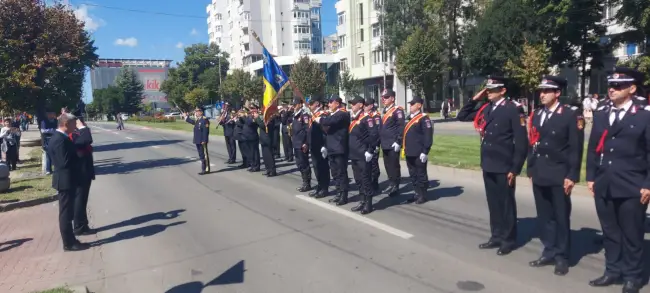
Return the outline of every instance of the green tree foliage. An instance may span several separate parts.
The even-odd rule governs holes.
[[[627,67],[634,68],[645,74],[645,80],[644,84],[646,88],[650,89],[650,54],[645,56],[640,56],[633,58],[618,61],[618,65]]]
[[[320,95],[324,94],[326,80],[325,73],[322,68],[321,64],[316,61],[311,59],[307,56],[303,56],[292,66],[290,75],[292,81],[302,94],[306,96]]]
[[[616,0],[611,2],[613,6],[619,4],[620,8],[617,12],[615,18],[622,23],[633,29],[621,34],[619,40],[642,45],[644,42],[648,42],[650,39],[650,1],[644,0]],[[647,50],[650,46],[646,46],[646,55],[650,54]]]
[[[125,112],[131,114],[135,113],[141,110],[142,98],[144,90],[144,86],[133,69],[127,67],[122,69],[120,73],[116,79],[116,85],[122,92],[124,96],[121,102],[119,112]]]
[[[427,29],[417,29],[397,51],[396,62],[396,67],[399,78],[407,82],[415,91],[425,95],[432,93],[435,84],[441,77],[441,73],[446,72],[447,68],[447,63],[446,46],[440,32],[434,26]]]
[[[532,43],[538,43],[544,39],[541,29],[545,20],[538,16],[533,7],[527,4],[527,0],[496,0],[487,7],[483,15],[477,22],[476,26],[470,29],[464,47],[469,64],[474,69],[481,75],[486,75],[501,72],[507,60],[518,58],[522,53],[523,45],[526,39]]]
[[[509,75],[516,80],[518,84],[529,97],[534,94],[535,90],[539,84],[540,80],[544,74],[548,73],[550,53],[549,47],[545,43],[535,44],[530,44],[526,41],[522,48],[522,54],[519,58],[511,59],[506,62],[505,68]]]
[[[348,97],[352,97],[358,95],[360,95],[363,89],[363,85],[361,81],[357,79],[350,73],[349,69],[346,68],[345,70],[341,72],[339,80],[339,86],[341,91]]]
[[[111,86],[101,89],[97,89],[93,91],[93,100],[90,106],[95,109],[98,113],[107,114],[114,116],[118,113],[122,111],[122,106],[124,103],[124,98],[125,96],[121,88],[116,86]]]
[[[209,91],[203,88],[194,88],[194,89],[187,93],[184,98],[185,102],[193,107],[200,106],[210,102],[210,98]]]
[[[85,69],[97,61],[96,49],[89,35],[84,29],[84,24],[76,18],[69,8],[61,4],[46,5],[44,0],[25,1],[21,0],[2,0],[0,4],[0,90],[4,102],[9,108],[30,111],[35,110],[42,115],[46,105],[57,109],[63,106],[74,106],[81,97]]]
[[[419,28],[426,27],[428,18],[424,8],[426,0],[383,0],[383,8],[379,5],[375,8],[382,11],[380,15],[380,24],[383,20],[385,36],[385,48],[391,52],[396,52],[401,45],[406,42],[407,38]],[[349,14],[347,21],[351,22],[350,16]]]
[[[223,82],[223,86],[221,89],[225,100],[234,103],[243,103],[242,101],[249,95],[251,94],[247,92],[247,88],[251,83],[252,77],[250,73],[241,69],[234,69],[231,74],[227,75]]]
[[[246,100],[250,100],[257,101],[261,106],[264,92],[264,87],[263,78],[260,76],[256,76],[251,78],[245,83],[245,87],[243,91],[243,95]]]

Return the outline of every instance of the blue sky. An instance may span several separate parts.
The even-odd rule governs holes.
[[[77,17],[85,21],[87,29],[92,32],[100,58],[133,58],[182,60],[184,55],[183,47],[195,43],[207,43],[207,17],[205,9],[210,0],[139,0],[135,1],[119,0],[95,0],[91,1],[69,0],[68,2],[74,7]],[[336,14],[334,6],[336,0],[323,0],[322,15],[322,24],[324,36],[334,33],[336,29]],[[91,92],[88,75],[84,89],[84,101],[91,102]]]

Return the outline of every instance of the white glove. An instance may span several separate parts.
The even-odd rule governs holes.
[[[321,153],[323,158],[327,158],[327,149],[324,147],[321,148]]]
[[[314,121],[317,123],[319,123],[321,118],[323,117],[317,117]]]
[[[393,143],[392,146],[395,152],[399,152],[400,148],[400,145],[396,143]]]
[[[371,153],[367,152],[364,153],[364,154],[366,162],[370,162],[372,160],[373,156]]]
[[[380,148],[376,148],[374,152],[375,154],[379,154],[380,150]]]
[[[421,153],[419,157],[419,158],[423,164],[424,163],[428,160],[426,159],[428,159],[426,154],[422,153]]]

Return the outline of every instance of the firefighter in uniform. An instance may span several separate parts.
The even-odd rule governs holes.
[[[541,257],[529,263],[530,267],[540,267],[555,264],[555,275],[566,275],[569,269],[570,237],[571,192],[575,184],[579,181],[582,158],[583,141],[579,138],[584,136],[584,120],[576,107],[561,104],[558,99],[567,83],[565,79],[554,76],[545,76],[538,88],[540,92],[540,100],[544,107],[531,113],[528,120],[529,130],[529,150],[527,164],[527,176],[531,178],[538,219],[541,232],[539,237],[544,247]]]
[[[242,158],[242,164],[239,165],[238,168],[248,168],[250,161],[248,158],[248,153],[246,147],[246,142],[243,137],[243,129],[245,125],[243,121],[243,117],[246,116],[243,109],[237,112],[233,119],[235,121],[234,138],[237,142],[238,147]]]
[[[385,89],[382,94],[382,102],[385,106],[379,133],[384,162],[384,166],[389,180],[389,186],[383,191],[392,197],[398,195],[401,176],[400,163],[400,144],[403,140],[403,133],[405,125],[405,117],[403,108],[399,106],[395,105],[395,92],[389,89]]]
[[[282,127],[281,132],[282,130],[282,142],[285,159],[288,162],[292,162],[294,159],[294,147],[292,142],[292,138],[290,129],[292,124],[292,122],[294,115],[294,111],[287,105],[281,108],[280,114]]]
[[[320,124],[325,130],[327,134],[326,139],[326,147],[321,150],[322,155],[329,158],[330,167],[333,179],[337,185],[337,189],[336,196],[329,201],[338,205],[345,205],[348,201],[348,157],[349,153],[348,144],[349,136],[350,116],[345,110],[341,109],[342,99],[337,96],[332,96],[329,101],[330,114],[325,116],[321,116],[314,118],[314,122]]]
[[[242,117],[240,121],[244,124],[242,132],[242,138],[245,144],[247,154],[247,158],[249,165],[248,172],[260,172],[260,159],[259,140],[259,136],[258,131],[259,125],[253,117],[257,116],[259,115],[257,106],[254,105],[250,107],[250,111],[248,115]]]
[[[618,67],[608,78],[608,93],[612,103],[609,111],[600,111],[595,113],[587,151],[587,186],[594,195],[597,214],[602,228],[606,262],[604,275],[589,282],[590,286],[603,287],[624,281],[623,293],[638,293],[643,285],[642,278],[644,266],[643,248],[644,244],[644,225],[647,205],[650,200],[650,155],[648,149],[650,145],[650,112],[634,103],[635,95],[639,86],[643,85],[643,74],[633,69]]]
[[[356,96],[350,103],[352,108],[350,125],[348,130],[349,134],[349,143],[348,147],[349,153],[349,157],[352,163],[353,176],[356,184],[359,190],[360,200],[359,204],[351,209],[353,211],[361,211],[361,214],[367,214],[372,212],[372,198],[373,194],[372,181],[371,162],[379,143],[374,119],[364,112],[365,101],[362,97]]]
[[[487,242],[479,245],[480,249],[489,249],[498,248],[497,255],[506,255],[512,252],[515,246],[517,230],[517,216],[515,196],[516,177],[521,171],[527,154],[528,142],[526,130],[526,117],[520,111],[519,107],[505,98],[506,88],[506,77],[490,76],[487,81],[486,87],[478,93],[459,111],[457,118],[461,121],[474,121],[474,125],[481,137],[481,164],[490,218],[491,237]],[[478,103],[486,94],[489,102],[482,104]]]
[[[269,122],[266,124],[259,112],[255,111],[252,115],[259,129],[259,141],[262,151],[262,155],[264,163],[265,169],[264,175],[270,177],[277,176],[275,160],[274,154],[275,138],[276,120],[279,119],[277,116],[272,116]],[[256,150],[260,147],[255,146]]]
[[[434,130],[433,125],[427,114],[422,112],[422,107],[424,102],[422,98],[415,96],[410,102],[410,120],[406,125],[403,133],[402,150],[404,155],[415,194],[411,199],[406,202],[414,202],[417,204],[422,204],[426,202],[426,196],[429,185],[427,166],[428,155],[433,143],[433,134]]]
[[[326,134],[322,126],[317,123],[313,123],[313,120],[325,115],[325,111],[321,107],[321,102],[319,97],[312,97],[309,101],[309,106],[312,116],[308,127],[307,140],[308,150],[311,154],[312,163],[314,172],[318,185],[309,195],[318,198],[322,198],[328,195],[328,190],[330,183],[330,168],[327,160],[326,141]]]
[[[197,173],[201,176],[210,172],[210,163],[208,151],[208,147],[209,127],[210,123],[208,119],[203,115],[203,109],[198,107],[194,110],[195,119],[190,118],[188,113],[185,113],[186,118],[185,121],[190,124],[194,125],[193,134],[193,142],[196,146],[197,150],[201,163],[201,172]]]
[[[233,118],[235,115],[235,111],[233,110],[229,113],[227,113],[219,123],[223,127],[223,131],[226,145],[228,154],[228,159],[226,163],[229,164],[234,164],[236,160],[236,151],[237,147],[235,137],[235,121]]]
[[[311,170],[309,164],[308,130],[311,120],[310,114],[303,110],[303,102],[301,98],[294,98],[293,105],[293,110],[289,113],[292,113],[294,117],[291,119],[292,123],[290,129],[291,129],[291,133],[293,153],[295,153],[296,165],[301,175],[302,181],[302,185],[297,190],[300,192],[306,192],[311,190]]]
[[[371,98],[365,100],[364,112],[368,115],[374,120],[374,126],[371,130],[375,131],[378,138],[379,136],[379,130],[381,126],[381,117],[380,113],[376,110],[375,105],[375,100]],[[377,147],[371,161],[371,171],[373,195],[379,194],[379,178],[381,174],[378,161],[379,157],[379,147]]]

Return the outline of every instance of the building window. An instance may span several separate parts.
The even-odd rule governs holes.
[[[359,32],[359,36],[360,34],[359,38],[360,42],[364,42],[364,29],[360,29]]]
[[[220,44],[221,42],[221,38],[216,38],[216,43]]]
[[[294,33],[305,34],[309,34],[310,32],[310,27],[308,26],[301,26],[297,25],[295,26],[294,27]]]
[[[310,3],[310,0],[294,0],[294,3]]]
[[[346,47],[346,35],[342,35],[338,37],[338,40],[339,48],[343,48]]]
[[[346,60],[345,58],[340,60],[340,69],[342,70],[346,70],[348,69],[347,58]]]
[[[381,50],[375,50],[372,52],[373,58],[373,63],[371,64],[379,64],[384,62],[384,55]]]
[[[633,43],[628,43],[626,46],[626,55],[631,56],[638,54],[638,50],[637,52],[638,47],[637,44]]]
[[[372,32],[373,38],[377,38],[381,36],[381,26],[378,24],[376,23],[372,25]]]
[[[218,25],[217,27],[216,25],[216,32],[222,32],[222,25]]]
[[[312,8],[311,11],[311,13],[315,15],[319,15],[320,13],[320,9],[318,8]]]
[[[249,20],[251,19],[250,12],[248,11],[244,11],[242,14],[243,19],[245,20]]]
[[[344,11],[343,13],[339,13],[338,16],[338,25],[342,25],[345,24],[345,17],[346,15]]]
[[[357,67],[364,67],[365,65],[365,58],[364,54],[359,54],[358,57],[358,64],[359,66]]]
[[[216,20],[222,20],[222,15],[223,14],[220,13],[216,14]]]
[[[364,20],[363,7],[363,3],[359,3],[359,24],[362,25],[364,24]]]
[[[294,19],[309,18],[310,16],[310,15],[309,11],[294,11],[293,16],[294,14]]]
[[[311,42],[308,40],[301,40],[299,41],[294,41],[294,49],[305,50],[311,50]]]
[[[249,44],[244,44],[244,51],[249,51]]]

